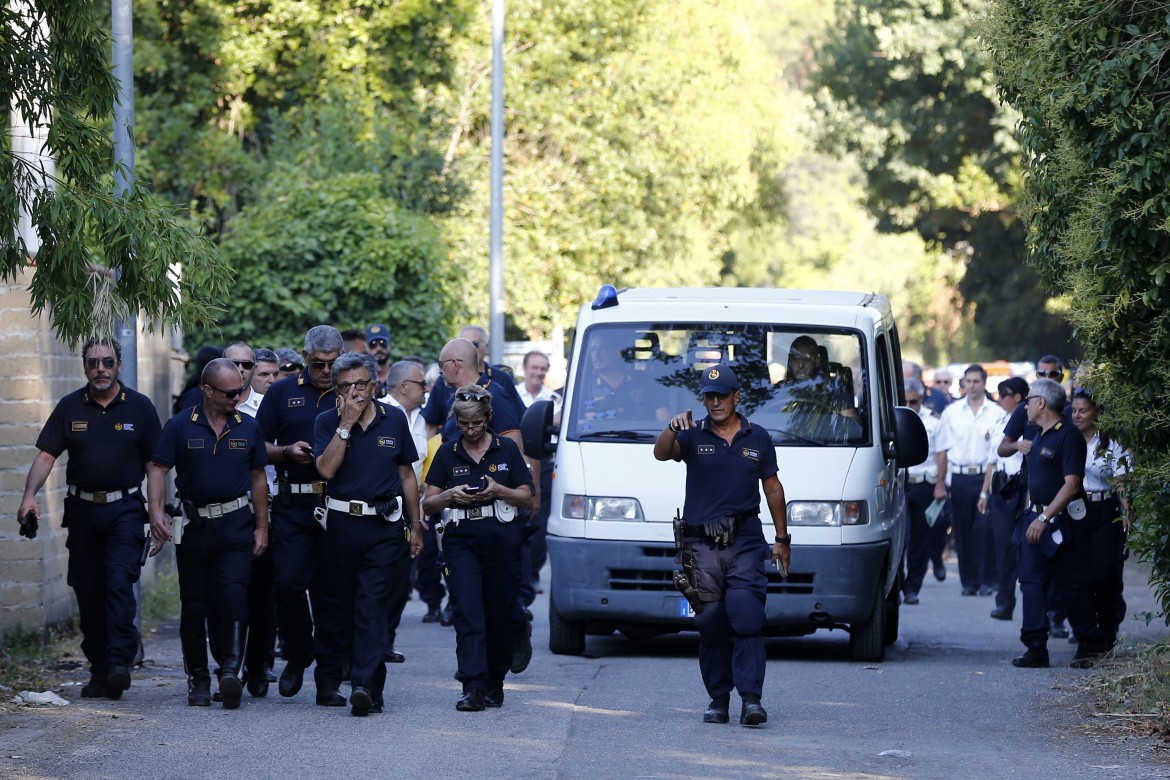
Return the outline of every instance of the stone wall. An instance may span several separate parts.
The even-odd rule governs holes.
[[[40,531],[34,541],[19,536],[16,515],[23,493],[26,474],[37,452],[34,442],[58,399],[85,384],[79,350],[71,350],[53,337],[47,314],[31,315],[26,276],[12,284],[0,284],[0,354],[6,359],[6,380],[0,383],[0,638],[14,627],[38,631],[69,622],[76,616],[76,602],[66,582],[67,561],[66,532],[61,528],[62,504],[65,492],[65,455],[58,460],[38,498],[42,513]],[[164,420],[169,413],[172,366],[170,340],[168,335],[139,333],[138,387],[152,397]],[[156,567],[173,561],[173,545],[166,545],[160,561],[152,560],[143,573],[143,586],[148,588]]]

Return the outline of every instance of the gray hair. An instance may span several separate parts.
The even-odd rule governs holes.
[[[387,384],[392,388],[399,386],[405,380],[409,378],[413,370],[419,370],[419,364],[412,360],[402,360],[392,364],[389,370]]]
[[[1031,386],[1029,391],[1031,395],[1043,398],[1047,406],[1058,414],[1062,413],[1066,402],[1066,395],[1062,385],[1053,380],[1045,378],[1034,381]]]
[[[336,328],[326,325],[319,325],[310,329],[305,336],[304,349],[305,353],[326,353],[341,352],[343,348],[343,340],[341,334]]]
[[[369,373],[369,378],[373,381],[377,381],[377,364],[371,355],[364,353],[347,352],[340,355],[334,362],[332,368],[332,383],[336,386],[339,374],[343,372],[358,368],[366,368]]]
[[[904,389],[905,393],[916,393],[921,396],[925,394],[925,389],[923,383],[918,379],[913,377],[904,379]]]
[[[110,337],[106,338],[92,338],[86,341],[83,345],[81,355],[83,361],[87,358],[91,349],[97,346],[105,346],[109,347],[114,351],[117,362],[121,363],[122,353],[122,348],[120,342],[115,338]]]
[[[485,343],[490,343],[490,340],[488,331],[484,326],[476,324],[466,324],[460,330],[460,338],[462,333],[469,330],[478,330],[482,335],[482,341]]]
[[[430,363],[426,368],[424,375],[424,381],[429,386],[434,384],[439,378],[441,374],[441,367],[436,363]]]

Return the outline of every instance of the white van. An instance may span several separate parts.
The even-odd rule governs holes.
[[[788,528],[793,537],[792,562],[787,580],[768,566],[766,635],[804,635],[822,628],[848,628],[855,660],[879,661],[897,636],[901,567],[905,538],[903,469],[926,458],[926,433],[916,413],[897,405],[904,399],[898,334],[887,298],[874,294],[763,289],[635,289],[619,292],[606,285],[593,305],[583,305],[578,319],[560,425],[553,427],[551,403],[535,404],[525,416],[523,432],[527,454],[556,452],[548,542],[550,564],[550,650],[562,654],[583,653],[586,635],[620,632],[635,639],[694,628],[692,611],[671,580],[675,568],[672,522],[684,499],[685,465],[654,460],[651,446],[671,416],[690,408],[698,420],[705,413],[697,396],[702,369],[720,361],[732,365],[741,383],[740,413],[771,430],[788,503]],[[814,339],[821,357],[815,377],[802,379],[787,369],[790,347],[802,337]],[[761,516],[767,529],[769,515],[761,492]]]

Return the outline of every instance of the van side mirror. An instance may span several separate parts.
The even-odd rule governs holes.
[[[536,460],[542,460],[552,455],[556,448],[551,439],[556,434],[556,429],[553,424],[554,408],[553,402],[548,400],[541,400],[533,403],[525,412],[522,418],[520,428],[521,438],[524,454]]]
[[[928,454],[929,444],[925,427],[918,413],[906,407],[895,407],[895,441],[897,468],[906,468],[924,463]]]

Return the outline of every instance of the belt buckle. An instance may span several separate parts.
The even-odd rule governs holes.
[[[91,495],[93,495],[92,502],[96,504],[104,504],[108,503],[108,492],[95,492]]]
[[[221,518],[224,513],[222,504],[213,504],[208,507],[208,514],[210,518]]]
[[[482,507],[471,507],[467,509],[468,513],[468,518],[482,518]]]
[[[325,485],[324,481],[315,481],[310,484],[310,492],[314,494],[319,494],[324,493]]]
[[[348,511],[350,515],[360,516],[364,515],[364,502],[358,501],[350,501]]]

